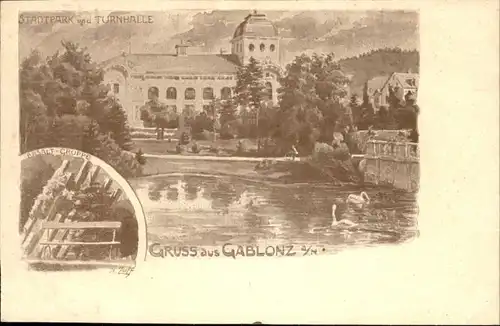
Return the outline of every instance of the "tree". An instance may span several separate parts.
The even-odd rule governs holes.
[[[375,123],[374,125],[375,129],[388,130],[393,130],[397,128],[397,124],[395,119],[394,116],[394,110],[385,106],[381,106],[377,112],[376,116],[375,117]]]
[[[248,64],[243,66],[239,67],[237,72],[234,102],[238,105],[245,107],[255,108],[259,107],[262,101],[265,87],[263,83],[263,74],[262,69],[258,61],[252,57],[251,57]]]
[[[367,130],[370,126],[374,126],[376,122],[375,115],[375,110],[373,102],[370,99],[368,92],[368,83],[364,83],[362,104],[360,108],[358,109],[359,117],[356,123],[359,130]]]
[[[237,112],[235,104],[231,98],[227,100],[223,100],[220,102],[219,111],[220,133],[220,137],[224,139],[232,139],[236,135],[237,129]]]
[[[231,99],[227,99],[229,100],[225,100],[221,101],[221,104],[219,110],[220,118],[220,122],[221,126],[224,126],[237,119],[237,112],[235,104],[234,106],[234,101]]]
[[[249,104],[250,108],[260,108],[263,99],[265,87],[263,83],[263,74],[262,69],[260,65],[257,60],[251,57],[247,66],[250,78],[250,82],[247,87],[249,88]]]
[[[349,106],[351,111],[353,123],[353,125],[358,125],[361,119],[362,112],[361,111],[361,107],[359,104],[359,99],[357,94],[353,94],[350,99]]]
[[[296,57],[293,62],[287,65],[285,74],[280,80],[282,87],[278,90],[280,102],[279,111],[276,116],[276,123],[280,125],[274,136],[284,150],[294,144],[298,145],[302,151],[309,152],[314,148],[314,144],[317,140],[332,141],[334,128],[339,118],[345,113],[345,109],[341,103],[341,99],[347,94],[346,87],[349,81],[338,65],[334,60],[334,54],[320,55],[315,54],[311,57],[303,54]]]
[[[49,146],[63,146],[78,149],[97,156],[104,160],[125,174],[130,175],[139,171],[138,165],[133,156],[127,155],[122,151],[130,149],[130,135],[126,121],[126,115],[119,102],[108,96],[108,87],[103,84],[103,71],[91,59],[90,55],[76,44],[69,42],[62,42],[63,52],[57,52],[44,60],[36,50],[21,62],[20,69],[20,115],[21,149],[23,153],[37,148]]]
[[[207,112],[200,112],[194,119],[191,124],[191,134],[194,135],[201,133],[206,130],[207,131],[213,131],[213,120],[208,116]]]
[[[20,112],[20,130],[21,152],[23,153],[33,149],[44,147],[44,146],[47,141],[46,136],[50,126],[51,122],[47,115],[47,108],[41,99],[40,95],[34,92],[30,89],[21,91],[20,104],[21,109]]]
[[[263,73],[259,62],[255,58],[251,57],[248,64],[239,68],[237,74],[237,83],[236,83],[234,100],[235,104],[245,109],[249,109],[248,115],[254,117],[255,124],[249,125],[248,135],[252,137],[256,136],[259,138],[258,130],[259,116],[265,93],[265,86],[263,80]]]
[[[112,139],[114,139],[117,144],[118,145],[125,150],[130,150],[132,146],[131,145],[131,137],[127,120],[126,112],[124,110],[121,106],[116,98],[108,98],[105,108],[105,114],[102,120],[99,124],[102,132],[109,133]]]

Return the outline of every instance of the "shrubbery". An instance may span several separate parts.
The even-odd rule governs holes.
[[[335,160],[345,161],[350,159],[350,153],[348,148],[346,144],[342,143],[336,148],[324,143],[316,143],[314,149],[312,157],[316,160],[322,162],[330,161]]]

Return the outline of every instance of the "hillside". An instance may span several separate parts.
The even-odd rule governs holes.
[[[410,70],[415,73],[419,73],[419,52],[415,50],[402,50],[398,48],[386,48],[371,51],[357,56],[339,60],[339,63],[345,72],[353,75],[353,80],[351,86],[351,90],[361,96],[363,87],[365,82],[370,79],[377,76],[388,76],[394,72],[406,72]]]

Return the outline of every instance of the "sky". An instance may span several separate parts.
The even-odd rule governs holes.
[[[173,53],[175,45],[182,41],[192,44],[191,53],[219,53],[221,49],[230,52],[230,41],[236,27],[250,11],[246,10],[236,11],[188,11],[177,10],[166,12],[68,12],[44,13],[44,15],[55,15],[82,18],[91,18],[91,23],[79,24],[75,18],[74,23],[32,24],[20,24],[19,41],[19,54],[22,59],[35,49],[48,56],[61,49],[61,40],[73,41],[88,49],[95,61],[103,61],[124,52],[145,53]],[[263,11],[279,30],[282,63],[288,62],[301,53],[321,52],[325,53],[334,52],[337,58],[353,56],[375,49],[387,47],[399,47],[403,49],[419,49],[418,13],[405,11]],[[152,16],[152,24],[97,24],[95,15],[104,16],[110,15],[135,15]],[[23,12],[23,17],[40,14]]]

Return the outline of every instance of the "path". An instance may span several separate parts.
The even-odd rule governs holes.
[[[261,162],[265,160],[278,161],[292,161],[292,158],[280,157],[248,157],[226,156],[216,156],[192,155],[170,154],[146,154],[145,152],[144,157],[162,158],[175,159],[201,160],[218,161],[242,161],[257,162]],[[358,155],[354,154],[350,156],[353,158],[364,158],[364,155]],[[295,157],[295,162],[304,161],[306,158]]]
[[[172,154],[163,155],[157,154],[144,154],[144,157],[157,158],[171,159],[178,160],[189,160],[212,161],[240,161],[257,162],[261,162],[265,160],[278,161],[292,161],[292,159],[283,157],[233,157],[235,156],[230,157],[218,156],[186,155]],[[295,158],[295,163],[301,160],[299,157]]]

